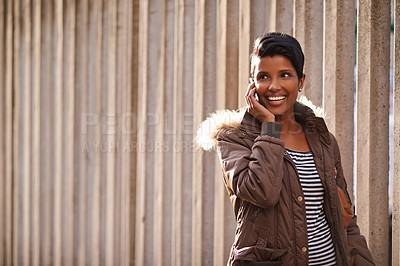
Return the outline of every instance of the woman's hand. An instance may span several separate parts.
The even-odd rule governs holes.
[[[259,102],[256,100],[255,95],[256,90],[255,83],[256,82],[253,82],[249,84],[249,85],[246,92],[245,97],[246,104],[248,108],[248,112],[257,119],[261,122],[275,122],[275,115],[274,115],[265,107]]]

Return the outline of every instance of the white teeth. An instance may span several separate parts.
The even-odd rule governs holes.
[[[285,96],[277,96],[273,97],[268,97],[268,100],[273,101],[278,101],[283,100],[287,97]]]

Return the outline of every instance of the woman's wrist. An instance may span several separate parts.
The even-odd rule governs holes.
[[[264,112],[255,112],[252,110],[248,110],[250,114],[256,118],[256,119],[262,123],[265,122],[276,122],[275,120],[275,116],[271,113],[267,114]],[[268,109],[267,111],[269,112]]]
[[[263,123],[266,122],[276,122],[275,117],[272,113],[268,114],[264,114],[260,115],[259,121]]]
[[[261,131],[260,135],[266,135],[277,138],[280,138],[280,134],[282,129],[282,125],[276,122],[263,122],[261,127]]]

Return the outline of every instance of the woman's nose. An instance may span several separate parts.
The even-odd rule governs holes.
[[[271,81],[268,88],[271,91],[278,91],[280,89],[280,85],[278,80],[276,79],[271,79]]]

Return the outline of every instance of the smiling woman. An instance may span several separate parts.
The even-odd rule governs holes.
[[[255,42],[251,60],[251,75],[254,80],[248,86],[245,96],[247,107],[245,112],[234,115],[230,112],[218,112],[205,121],[199,131],[198,139],[202,139],[202,147],[206,149],[211,145],[204,145],[204,134],[208,135],[210,141],[216,147],[224,175],[226,187],[234,208],[237,223],[236,236],[227,265],[375,265],[364,238],[360,233],[355,216],[345,227],[341,215],[341,208],[338,192],[338,185],[344,192],[351,205],[340,160],[339,150],[335,137],[329,132],[323,119],[315,115],[312,109],[307,106],[297,102],[298,92],[302,90],[305,78],[303,73],[304,57],[301,47],[296,39],[288,35],[279,33],[271,33],[259,37]],[[215,125],[212,130],[200,130],[208,124]]]
[[[303,87],[305,76],[299,79],[293,66],[289,59],[287,57],[280,55],[276,55],[272,56],[267,56],[257,60],[255,66],[255,70],[254,74],[255,78],[254,88],[249,96],[253,95],[253,91],[259,95],[260,103],[275,116],[275,120],[285,120],[282,116],[287,115],[292,108],[297,98],[298,93]]]
[[[281,136],[287,146],[296,150],[309,150],[304,134],[300,125],[294,118],[293,107],[297,99],[298,92],[302,90],[305,78],[305,75],[299,78],[291,62],[286,56],[280,55],[268,56],[256,60],[254,75],[255,79],[254,88],[250,90],[250,95],[246,97],[249,97],[251,102],[254,93],[258,94],[260,104],[257,102],[253,103],[254,108],[249,109],[249,113],[259,118],[261,122],[278,122],[282,125]],[[259,115],[264,113],[268,113],[265,115]],[[273,115],[272,117],[269,113]]]

